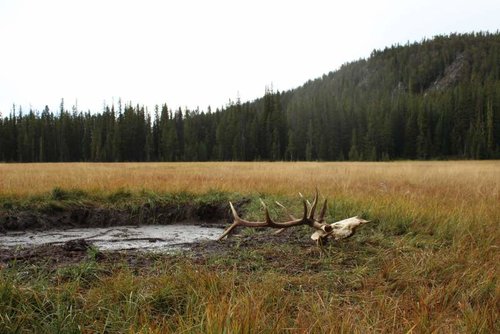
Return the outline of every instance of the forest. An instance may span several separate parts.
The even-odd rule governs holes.
[[[389,160],[412,159],[500,159],[500,34],[492,33],[453,34],[373,51],[370,57],[345,64],[338,69],[292,90],[280,92],[267,87],[262,98],[246,102],[237,100],[215,110],[170,109],[166,103],[151,110],[139,104],[121,103],[106,105],[99,111],[83,111],[74,106],[68,109],[62,99],[59,110],[23,110],[14,106],[9,115],[0,115],[0,161],[8,162],[135,161],[296,161]]]

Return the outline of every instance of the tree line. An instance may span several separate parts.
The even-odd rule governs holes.
[[[397,45],[373,52],[370,58],[346,64],[339,69],[293,90],[282,92],[266,89],[263,97],[251,102],[236,101],[216,110],[171,109],[165,104],[148,111],[144,106],[128,104],[106,105],[101,112],[81,111],[75,106],[68,110],[63,101],[55,112],[46,107],[41,111],[13,108],[10,114],[0,118],[0,161],[15,162],[98,161],[159,161],[350,160],[431,159],[473,159],[500,158],[500,37],[498,33],[451,34],[407,45]]]

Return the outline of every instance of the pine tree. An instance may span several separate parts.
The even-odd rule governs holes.
[[[361,157],[359,153],[358,144],[357,134],[356,129],[353,129],[352,131],[351,142],[351,146],[349,152],[348,157],[350,161],[356,161],[361,160]]]

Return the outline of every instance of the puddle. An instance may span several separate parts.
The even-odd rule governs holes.
[[[23,232],[8,232],[4,234],[0,234],[0,247],[12,248],[19,247],[23,248],[43,245],[44,244],[62,244],[68,241],[76,239],[85,239],[93,244],[101,250],[125,250],[132,249],[152,251],[167,251],[187,248],[187,244],[207,240],[215,240],[222,234],[223,229],[215,227],[205,227],[193,225],[172,224],[170,225],[158,225],[124,226],[104,228],[80,228],[61,230],[35,231]]]

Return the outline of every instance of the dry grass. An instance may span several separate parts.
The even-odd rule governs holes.
[[[121,189],[136,191],[145,189],[157,192],[183,192],[204,193],[210,190],[229,192],[293,195],[298,191],[311,192],[317,186],[326,197],[347,197],[355,199],[372,198],[406,198],[411,201],[429,201],[448,202],[452,205],[463,203],[474,205],[484,202],[491,203],[500,201],[500,161],[459,161],[452,162],[339,163],[241,163],[235,162],[211,163],[77,163],[37,164],[0,164],[0,196],[28,196],[49,192],[56,187],[67,189],[78,189],[92,192],[109,193]]]
[[[121,189],[134,191],[147,190],[160,193],[173,192],[205,193],[211,190],[244,194],[266,194],[296,196],[297,192],[312,193],[315,187],[319,188],[323,195],[332,200],[347,199],[358,203],[366,209],[375,206],[401,210],[413,216],[424,215],[442,215],[441,219],[458,215],[467,220],[483,222],[498,219],[500,198],[500,161],[454,161],[446,162],[338,163],[266,163],[241,163],[237,162],[209,163],[71,163],[45,164],[0,164],[0,197],[23,197],[46,193],[57,187],[65,189],[76,189],[97,193],[111,193]]]
[[[212,190],[262,196],[280,196],[292,203],[296,203],[296,191],[311,193],[316,185],[330,201],[330,218],[340,218],[358,212],[375,221],[351,240],[329,247],[330,257],[319,259],[299,246],[268,244],[247,248],[236,246],[230,254],[216,256],[198,264],[181,257],[175,265],[160,261],[146,271],[135,273],[126,268],[101,268],[94,264],[69,269],[79,280],[56,273],[47,277],[35,268],[27,269],[36,272],[23,278],[20,271],[0,271],[0,322],[6,332],[21,328],[34,329],[38,324],[49,331],[71,331],[80,326],[90,332],[188,332],[211,333],[263,332],[450,333],[494,333],[500,331],[500,300],[499,273],[500,161],[466,162],[323,163],[243,163],[59,164],[0,164],[0,196],[18,198],[50,192],[55,187],[106,194],[122,189],[137,191],[205,193]],[[92,277],[86,282],[80,277]]]
[[[212,189],[233,192],[295,193],[299,189],[312,189],[317,186],[330,195],[382,192],[400,195],[444,196],[453,198],[462,197],[466,193],[474,199],[483,198],[500,198],[500,161],[453,161],[451,162],[414,162],[368,163],[346,162],[328,163],[312,162],[282,163],[278,162],[246,163],[234,162],[212,163],[77,163],[33,164],[0,164],[0,195],[31,195],[49,191],[56,187],[109,192],[121,188],[136,190],[147,189],[162,192],[172,192],[187,191],[201,193]]]

